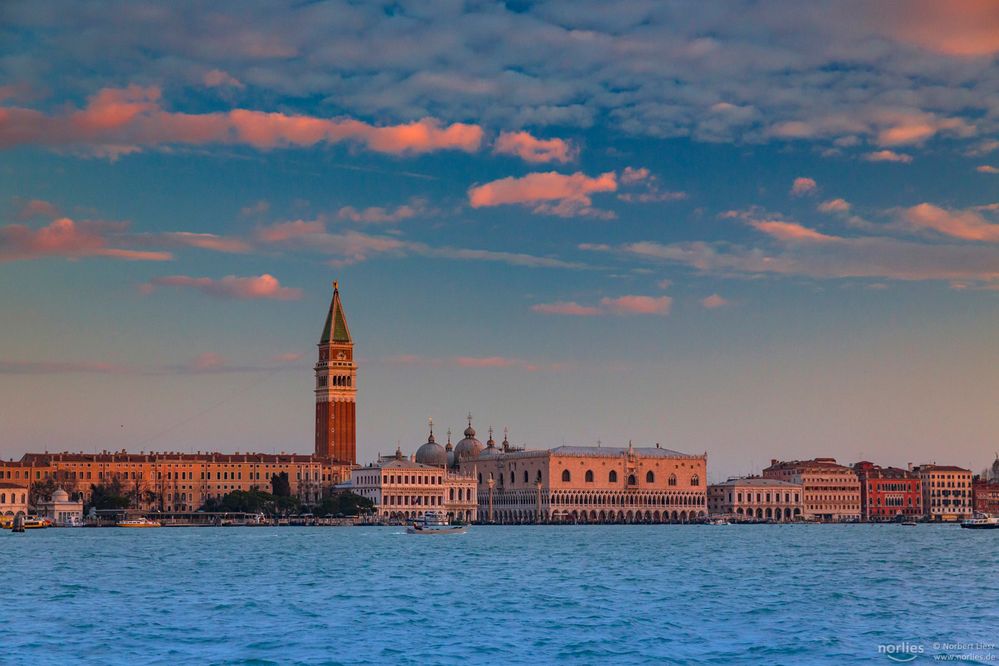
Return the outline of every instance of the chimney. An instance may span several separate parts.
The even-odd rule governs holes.
[[[913,469],[913,464],[912,462],[908,462],[907,465],[907,470],[911,472]]]

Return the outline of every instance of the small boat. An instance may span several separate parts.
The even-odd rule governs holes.
[[[161,523],[143,517],[138,518],[122,520],[116,523],[116,527],[131,528],[157,528],[162,527]]]
[[[709,520],[706,524],[713,525],[729,525],[730,523],[728,519],[721,517],[715,518]]]
[[[51,526],[51,521],[46,518],[30,515],[25,517],[22,525],[24,529],[43,529]]]
[[[960,523],[961,528],[972,529],[999,529],[999,517],[981,516],[978,516],[965,520]]]
[[[903,526],[916,526],[917,524],[915,521],[911,520],[907,520],[900,523]]]
[[[442,535],[443,534],[461,534],[467,532],[468,526],[464,525],[459,526],[451,525],[446,515],[442,513],[434,511],[428,511],[422,520],[415,521],[411,526],[407,527],[406,533],[411,534]]]

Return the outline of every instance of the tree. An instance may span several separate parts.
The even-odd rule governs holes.
[[[355,516],[365,511],[373,509],[374,505],[371,500],[350,491],[328,491],[320,504],[316,509],[317,516]]]
[[[60,487],[52,477],[46,477],[45,479],[33,482],[29,489],[29,506],[37,506],[42,502],[50,501],[52,493]]]
[[[87,505],[85,510],[89,512],[92,509],[102,510],[125,509],[129,508],[132,503],[132,499],[123,492],[119,479],[113,479],[108,484],[91,485],[91,494],[90,501]]]
[[[200,509],[207,512],[223,512],[262,513],[266,515],[273,515],[282,514],[297,509],[299,505],[299,499],[292,497],[281,497],[256,489],[248,491],[235,490],[219,498],[209,497]]]
[[[272,494],[277,497],[291,497],[291,490],[289,478],[287,472],[282,472],[279,474],[274,474],[271,479]]]

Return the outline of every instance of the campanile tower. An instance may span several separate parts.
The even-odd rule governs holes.
[[[355,413],[357,378],[353,354],[353,346],[339,294],[338,283],[334,281],[332,298],[322,335],[318,347],[318,360],[315,367],[316,425],[315,452],[317,456],[344,463],[356,464],[356,444]]]

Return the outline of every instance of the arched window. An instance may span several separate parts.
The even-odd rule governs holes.
[[[585,481],[591,484],[594,480],[594,475],[592,470],[587,470],[585,474]]]
[[[651,471],[651,470],[647,472],[646,477],[646,482],[649,483],[654,483],[655,477],[653,471]]]
[[[628,480],[628,484],[631,485],[636,485],[637,481],[635,475],[631,474],[633,475],[629,475]]]
[[[693,486],[699,486],[699,476],[695,475],[691,477],[690,485]]]
[[[540,469],[538,470],[537,471],[536,480],[537,482],[541,482],[542,480],[542,473]]]
[[[514,473],[511,469],[510,476],[510,482],[512,485],[515,481]]]
[[[478,483],[480,484],[483,482],[482,475],[480,472],[478,475]]]
[[[523,477],[524,475],[524,482],[525,484],[529,482],[529,475],[528,470],[525,469],[524,472]]]
[[[618,480],[618,476],[616,471],[612,470],[609,473],[609,482],[612,483],[616,483]]]
[[[675,474],[671,474],[668,479],[668,485],[671,486],[676,486],[677,484],[677,479]]]
[[[570,482],[571,480],[571,475],[568,469],[562,471],[562,477],[561,477],[563,482]]]

